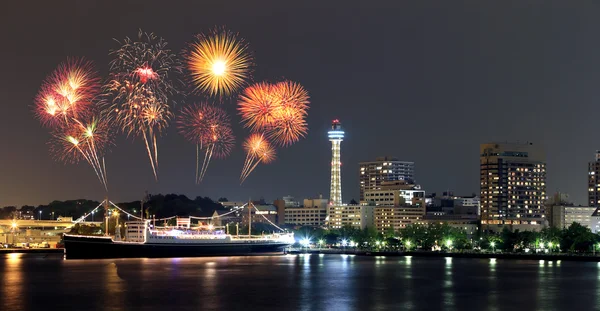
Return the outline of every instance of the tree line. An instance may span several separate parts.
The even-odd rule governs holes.
[[[210,216],[216,211],[227,211],[220,203],[214,201],[208,197],[197,196],[196,198],[191,199],[184,195],[176,194],[156,194],[154,195],[149,195],[143,200],[128,202],[116,203],[120,208],[134,215],[139,216],[143,209],[144,217],[149,218],[153,215],[157,218],[161,218],[173,216],[194,216],[203,217]],[[0,219],[27,218],[41,219],[43,220],[56,219],[60,216],[78,218],[90,212],[100,204],[100,202],[91,200],[79,199],[81,200],[53,201],[45,205],[32,206],[26,205],[19,208],[15,206],[7,206],[0,209]],[[99,208],[95,213],[95,220],[101,220],[105,212],[104,208]],[[227,198],[220,198],[218,202],[227,201]]]
[[[469,237],[465,230],[442,223],[434,223],[427,225],[413,224],[398,230],[391,228],[382,233],[372,228],[357,229],[349,227],[328,230],[320,228],[304,227],[294,230],[295,236],[299,244],[309,243],[315,247],[351,247],[364,250],[384,250],[393,251],[397,250],[426,251],[485,251],[520,252],[561,252],[580,253],[600,251],[600,235],[594,233],[588,228],[575,222],[565,229],[547,227],[538,232],[532,231],[512,231],[505,227],[502,232],[495,234],[478,233]]]

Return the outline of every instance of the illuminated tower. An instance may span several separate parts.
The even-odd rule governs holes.
[[[328,134],[329,139],[332,143],[331,177],[330,196],[330,204],[335,205],[342,205],[341,182],[341,143],[344,137],[344,132],[341,127],[341,123],[337,119],[332,121],[332,127]]]

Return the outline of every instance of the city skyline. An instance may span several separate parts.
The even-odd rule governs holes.
[[[134,4],[124,4],[117,13],[110,4],[65,3],[42,3],[31,13],[24,4],[11,3],[5,12],[27,11],[31,14],[10,14],[1,20],[5,45],[14,47],[0,52],[6,63],[0,86],[5,110],[0,119],[4,131],[0,131],[0,206],[46,203],[55,199],[103,199],[104,193],[87,165],[64,165],[49,158],[46,142],[50,136],[32,118],[31,105],[42,80],[60,62],[71,56],[83,56],[95,61],[101,74],[106,77],[109,48],[114,48],[112,39],[136,35],[138,28],[163,36],[178,50],[192,35],[218,25],[226,25],[248,40],[257,57],[256,80],[285,76],[305,84],[313,104],[308,115],[309,136],[291,147],[280,149],[275,163],[262,167],[240,187],[236,180],[243,161],[240,142],[244,138],[233,101],[226,101],[221,106],[232,114],[238,143],[231,159],[212,162],[203,184],[194,185],[194,147],[177,134],[173,125],[161,139],[161,176],[158,183],[154,181],[142,147],[121,135],[107,157],[110,196],[119,201],[137,200],[147,190],[152,193],[177,193],[234,199],[263,196],[272,199],[289,194],[302,198],[329,193],[330,144],[325,134],[331,119],[340,118],[348,130],[342,157],[343,198],[359,200],[358,163],[388,154],[416,164],[415,177],[428,193],[449,189],[462,195],[478,191],[478,148],[481,143],[492,141],[533,141],[547,150],[548,193],[568,192],[575,203],[584,204],[587,199],[586,167],[600,143],[586,137],[594,131],[596,69],[593,62],[600,49],[592,26],[598,23],[589,10],[570,11],[544,6],[534,13],[498,4],[477,3],[475,13],[448,6],[441,20],[431,4],[391,4],[359,10],[311,3],[269,5],[269,15],[261,14],[264,7],[246,4],[231,5],[217,4],[208,5],[174,4],[168,7],[148,0],[143,9]],[[565,37],[555,29],[556,14],[565,20],[561,30],[578,35]],[[124,13],[128,16],[115,24],[101,23],[102,18]],[[94,10],[99,13],[86,19],[68,13],[67,7],[82,13]],[[257,15],[263,18],[262,24],[255,23]],[[567,129],[555,125],[556,121],[566,125]],[[67,42],[57,49],[56,42]]]

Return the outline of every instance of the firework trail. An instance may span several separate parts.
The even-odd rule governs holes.
[[[307,92],[300,84],[289,81],[286,81],[273,84],[263,82],[255,84],[245,89],[240,96],[238,103],[238,111],[241,116],[244,127],[250,128],[253,132],[264,132],[268,138],[280,146],[286,146],[290,145],[306,135],[307,131],[307,124],[305,120],[309,106],[309,97]]]
[[[94,170],[100,182],[107,191],[107,183],[106,168],[103,157],[98,154],[103,154],[112,142],[112,135],[107,120],[94,118],[87,122],[84,122],[74,119],[70,125],[61,127],[53,131],[53,138],[50,143],[50,148],[51,152],[57,160],[67,163],[77,163],[84,159]]]
[[[246,84],[252,69],[252,57],[248,50],[248,45],[235,34],[224,29],[217,28],[207,35],[203,34],[197,35],[194,41],[190,43],[185,54],[187,65],[192,81],[195,86],[195,91],[206,93],[211,96],[220,98],[230,96]]]
[[[256,134],[251,134],[249,138],[244,142],[244,148],[247,154],[245,162],[240,178],[240,183],[243,183],[252,171],[256,168],[258,164],[263,163],[268,163],[272,162],[275,158],[275,150],[265,138],[263,134],[254,133]]]
[[[81,59],[70,59],[60,65],[43,83],[35,102],[35,114],[42,124],[52,129],[51,152],[56,158],[68,163],[76,163],[83,158],[93,168],[99,180],[107,191],[107,185],[106,169],[104,159],[100,156],[111,142],[111,138],[108,123],[104,118],[96,116],[101,105],[99,78],[93,69],[92,63]]]
[[[154,176],[157,181],[158,156],[157,136],[168,126],[171,115],[169,102],[172,95],[180,93],[171,79],[174,74],[182,73],[182,66],[176,55],[167,48],[167,42],[151,33],[145,33],[139,31],[137,41],[127,38],[121,42],[117,41],[122,47],[109,53],[115,58],[110,62],[109,82],[106,86],[107,93],[113,100],[108,110],[115,115],[114,119],[124,133],[143,138]]]
[[[197,144],[196,171],[196,184],[202,181],[213,156],[217,158],[224,158],[229,155],[235,143],[229,117],[223,109],[204,103],[200,104],[184,107],[177,120],[179,131],[186,139],[193,143]],[[202,150],[204,154],[202,164],[200,167],[200,155]]]

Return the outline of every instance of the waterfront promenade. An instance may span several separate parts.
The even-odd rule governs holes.
[[[501,259],[524,260],[543,260],[554,261],[558,260],[573,261],[577,261],[600,262],[600,255],[584,254],[554,253],[535,254],[531,253],[513,253],[491,252],[444,252],[422,251],[370,251],[347,249],[310,249],[306,250],[297,248],[290,251],[292,254],[296,253],[300,254],[304,253],[313,254],[344,254],[362,256],[387,256],[394,257],[403,256],[426,257],[437,257],[466,258],[492,258]]]

